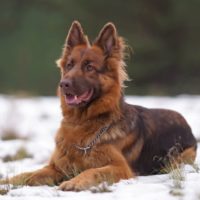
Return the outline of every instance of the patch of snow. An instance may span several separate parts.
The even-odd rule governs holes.
[[[58,97],[22,98],[17,98],[0,95],[0,138],[2,137],[6,130],[10,130],[20,136],[30,138],[27,140],[19,140],[21,139],[5,141],[0,140],[0,175],[7,176],[12,176],[22,172],[35,170],[44,166],[47,162],[54,148],[54,137],[56,132],[60,125],[61,117],[60,103]],[[173,180],[171,179],[169,174],[149,176],[140,176],[133,179],[121,181],[109,187],[112,192],[96,193],[92,193],[91,191],[75,192],[67,192],[59,191],[57,187],[39,186],[41,187],[32,187],[26,186],[13,189],[2,199],[9,200],[13,199],[28,200],[53,199],[88,200],[92,199],[99,200],[105,199],[114,200],[124,199],[129,200],[172,200],[176,199],[191,200],[200,199],[200,193],[199,189],[200,181],[200,173],[192,167],[187,164],[184,168],[185,181],[183,183],[182,196],[176,196],[170,193],[173,187]],[[194,134],[200,140],[200,125],[199,121],[200,117],[200,96],[193,96],[181,95],[183,96],[171,97],[155,97],[151,96],[147,97],[133,96],[127,96],[126,101],[132,104],[144,106],[150,108],[165,108],[175,110],[181,113],[186,119],[191,126]],[[20,161],[6,162],[8,163],[3,162],[1,158],[14,155],[20,147],[24,147],[34,158],[28,158]],[[196,163],[200,167],[200,151],[198,147]],[[5,186],[0,186],[1,188]]]

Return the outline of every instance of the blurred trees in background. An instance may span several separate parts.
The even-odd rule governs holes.
[[[94,39],[103,25],[109,21],[113,21],[117,27],[119,34],[126,38],[134,53],[128,61],[128,71],[132,81],[127,83],[128,87],[126,91],[130,94],[172,95],[181,93],[196,94],[200,93],[200,21],[200,0],[167,0],[163,1],[159,0],[128,0],[124,1],[120,0],[103,0],[99,1],[85,0],[1,0],[0,5],[0,93],[15,93],[22,91],[38,95],[55,95],[57,84],[59,80],[59,70],[56,68],[55,61],[61,54],[61,50],[68,30],[73,20],[79,20],[90,39]]]

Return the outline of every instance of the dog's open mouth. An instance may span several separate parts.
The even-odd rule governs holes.
[[[89,89],[91,90],[88,90],[82,94],[80,95],[76,95],[68,93],[65,94],[65,100],[68,105],[77,106],[75,105],[80,105],[84,103],[84,104],[89,102],[93,95],[93,89]]]

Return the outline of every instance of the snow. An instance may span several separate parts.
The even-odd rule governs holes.
[[[59,99],[55,97],[22,98],[0,95],[0,139],[6,131],[16,132],[18,136],[28,138],[28,140],[19,139],[13,140],[0,140],[0,175],[4,177],[14,175],[26,171],[31,171],[42,167],[47,163],[52,151],[54,147],[54,137],[60,123],[61,117],[61,113]],[[123,199],[130,200],[134,199],[139,200],[165,200],[182,199],[191,200],[200,199],[200,193],[199,189],[200,181],[200,173],[194,167],[187,165],[183,169],[185,180],[181,182],[182,186],[178,194],[172,192],[176,189],[170,174],[149,176],[140,176],[134,179],[124,180],[111,186],[106,186],[110,192],[100,192],[102,187],[106,187],[103,184],[97,188],[98,192],[87,191],[79,192],[67,192],[59,191],[57,186],[53,187],[44,186],[34,187],[25,186],[12,189],[4,196],[0,197],[6,200],[15,199],[25,200],[38,199],[53,199],[88,200],[93,199],[98,200],[103,199],[116,200]],[[200,139],[200,96],[192,96],[182,95],[174,97],[156,97],[150,96],[146,97],[134,96],[127,96],[126,101],[132,104],[139,105],[151,108],[155,107],[172,109],[181,113],[187,120],[191,127],[196,138]],[[24,159],[19,161],[3,162],[2,158],[9,155],[14,155],[20,147],[24,148],[34,157]],[[200,152],[198,148],[196,165],[200,167]],[[1,189],[9,186],[0,186]]]

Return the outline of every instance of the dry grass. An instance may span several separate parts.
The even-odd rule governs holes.
[[[6,129],[5,131],[4,129],[2,136],[1,135],[1,140],[5,141],[12,140],[19,140],[17,139],[22,140],[29,140],[27,139],[29,138],[20,136],[12,129]]]
[[[184,171],[184,164],[174,164],[174,161],[173,163],[169,163],[168,168],[168,170],[170,170],[169,174],[170,178],[172,181],[172,186],[170,188],[170,194],[174,196],[183,196],[184,194],[184,184],[186,177],[186,175]],[[198,164],[194,163],[190,165],[194,168],[194,169],[196,173],[199,173],[199,168]]]
[[[61,169],[60,167],[60,169],[63,173],[65,177],[64,176],[64,180],[66,180],[66,181],[71,179],[79,175],[82,171],[83,170],[79,169],[74,165],[71,167],[72,168],[68,170],[68,172],[67,174],[65,169]]]
[[[19,185],[19,183],[13,184],[15,183],[10,184],[9,181],[8,175],[5,179],[1,180],[0,181],[0,186],[1,184],[0,189],[0,195],[6,195],[10,190],[20,188],[26,185],[24,180],[23,177],[21,181]]]
[[[169,173],[171,174],[169,174],[172,181],[172,185],[170,190],[170,194],[172,194],[174,196],[183,196],[183,192],[184,186],[185,176],[184,172],[182,168],[176,168],[178,169],[174,169]]]
[[[185,179],[185,175],[183,167],[183,165],[179,164],[174,160],[170,160],[170,161],[165,167],[165,172],[169,174],[169,176],[172,181],[172,185],[171,185],[169,193],[174,196],[183,196],[184,183]]]
[[[12,97],[11,97],[6,101],[8,101],[10,105],[9,106],[7,112],[4,117],[5,121],[5,124],[0,128],[2,129],[0,134],[1,138],[1,140],[15,140],[17,139],[26,140],[29,138],[20,136],[19,135],[16,130],[16,128],[19,122],[18,121],[20,117],[20,113],[18,109],[18,104],[17,106],[16,98]]]
[[[199,173],[200,172],[200,168],[198,164],[197,163],[193,163],[192,166],[197,173]]]
[[[0,195],[5,195],[11,190],[6,188],[4,188],[6,189],[2,188],[4,189],[0,189]]]
[[[0,191],[0,195],[6,195],[11,189],[10,185],[8,184],[4,184],[6,185],[1,186]],[[8,181],[8,177],[4,180]]]
[[[12,156],[8,155],[1,159],[5,162],[9,162],[12,161],[21,160],[27,158],[33,158],[33,156],[27,152],[27,151],[24,147],[20,147],[22,148],[19,148],[15,155]]]
[[[162,172],[167,173],[168,173],[170,178],[172,181],[172,185],[171,185],[169,193],[174,196],[183,196],[184,183],[185,179],[185,175],[183,167],[184,166],[183,162],[184,163],[180,155],[180,152],[181,148],[179,144],[174,145],[169,151],[165,159],[164,157],[164,162],[165,164],[163,170],[162,168]]]

